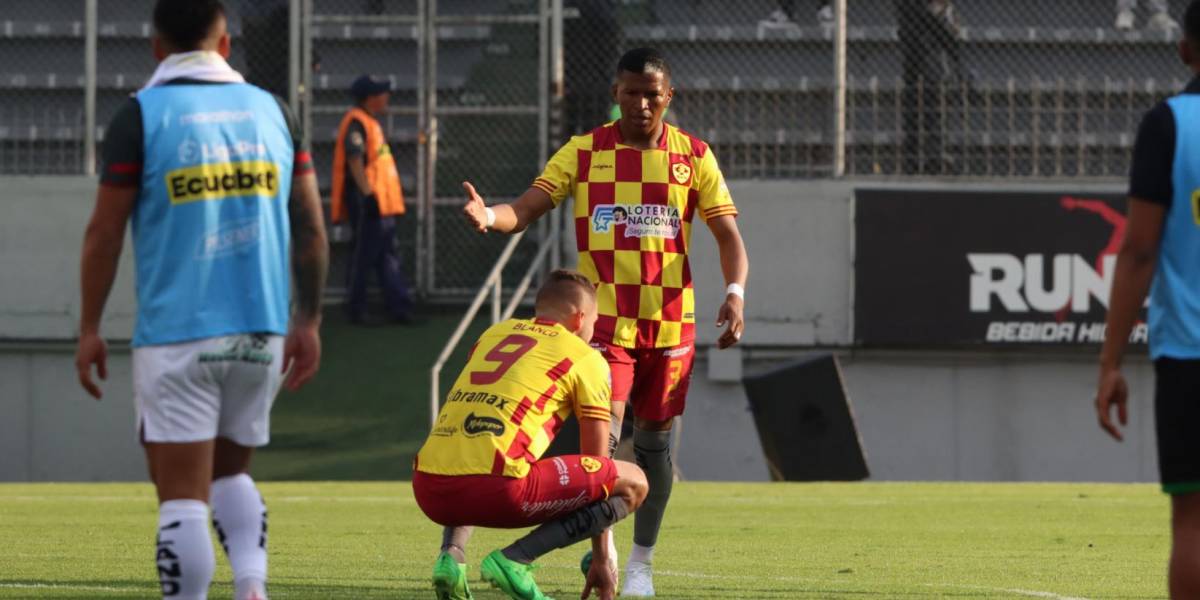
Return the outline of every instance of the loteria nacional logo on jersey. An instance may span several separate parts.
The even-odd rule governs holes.
[[[173,170],[167,173],[166,180],[168,195],[172,204],[183,204],[192,202],[223,199],[231,197],[256,196],[275,196],[279,189],[279,167],[276,163],[260,160],[205,164]]]
[[[602,204],[595,207],[592,217],[592,229],[594,233],[604,234],[611,233],[615,225],[625,225],[624,237],[649,237],[674,238],[679,234],[681,219],[679,209],[669,205],[647,204]]]

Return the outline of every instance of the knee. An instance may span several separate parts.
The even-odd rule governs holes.
[[[1177,540],[1183,538],[1190,540],[1200,539],[1200,493],[1191,493],[1172,496],[1172,524],[1174,536]]]
[[[636,511],[644,502],[649,492],[649,486],[646,478],[641,469],[636,469],[623,475],[617,484],[614,494],[623,499],[627,505],[630,512]]]
[[[669,431],[672,429],[673,419],[659,420],[655,420],[645,419],[638,417],[635,421],[636,428],[648,432],[656,432]]]

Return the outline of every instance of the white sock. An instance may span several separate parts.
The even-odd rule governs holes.
[[[636,562],[644,564],[652,564],[654,550],[654,546],[643,546],[636,544],[633,544],[629,558],[629,562]]]
[[[163,597],[172,600],[205,600],[215,567],[215,559],[207,524],[209,511],[206,504],[198,500],[170,500],[160,504],[156,559]]]
[[[267,510],[253,481],[246,473],[218,479],[212,483],[210,496],[213,513],[213,523],[219,539],[224,548],[233,572],[237,600],[255,598],[256,594],[265,598],[264,589],[267,576]]]

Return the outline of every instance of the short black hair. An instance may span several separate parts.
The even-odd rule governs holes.
[[[587,277],[576,271],[564,269],[559,269],[550,272],[538,292],[535,302],[535,310],[550,310],[563,309],[565,305],[578,309],[582,309],[585,302],[596,303],[596,292],[595,287]]]
[[[669,66],[664,56],[655,48],[642,47],[627,51],[621,58],[617,66],[617,76],[622,72],[627,72],[637,74],[644,74],[648,72],[660,72],[669,80],[671,75]]]
[[[156,32],[168,43],[177,50],[184,51],[196,50],[201,42],[207,38],[218,20],[225,15],[225,9],[221,0],[157,0],[153,13],[153,21]]]
[[[1185,11],[1183,27],[1186,38],[1194,46],[1200,45],[1200,0],[1193,0]]]

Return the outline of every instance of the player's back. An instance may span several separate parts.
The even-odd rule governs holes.
[[[601,355],[568,329],[553,321],[512,319],[492,326],[478,340],[465,367],[447,396],[429,438],[418,454],[417,467],[422,472],[444,475],[492,474],[521,477],[546,449],[561,425],[573,410],[577,415],[607,419],[609,412],[608,366]]]
[[[162,345],[232,334],[263,332],[286,334],[288,323],[288,250],[291,232],[288,208],[297,149],[281,105],[269,93],[245,83],[190,83],[161,85],[142,90],[135,96],[141,117],[143,160],[139,196],[131,222],[137,274],[138,315],[133,346]]]

